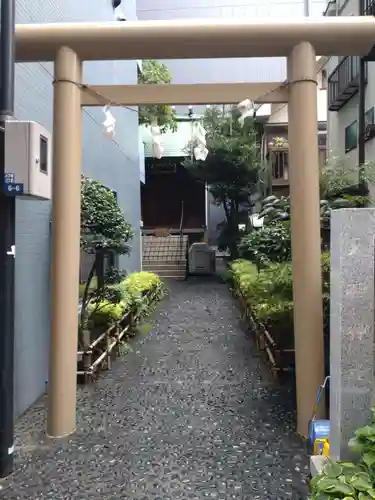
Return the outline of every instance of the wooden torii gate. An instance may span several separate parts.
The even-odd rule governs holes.
[[[291,196],[294,312],[298,419],[297,431],[305,436],[317,389],[324,378],[322,296],[320,258],[319,173],[317,133],[316,55],[368,56],[375,41],[375,20],[371,17],[342,17],[336,18],[265,20],[202,20],[117,22],[113,23],[16,25],[16,62],[55,61],[54,100],[52,279],[52,306],[48,435],[60,438],[74,432],[76,424],[76,360],[78,321],[77,312],[80,248],[80,184],[82,145],[82,106],[93,106],[111,103],[129,106],[143,104],[210,104],[236,103],[248,97],[256,102],[289,102],[290,192]],[[287,83],[255,83],[188,85],[86,86],[82,80],[82,62],[95,60],[230,58],[237,57],[278,57],[288,57]]]

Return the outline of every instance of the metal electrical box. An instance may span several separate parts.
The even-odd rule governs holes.
[[[36,122],[28,121],[18,121],[7,121],[5,125],[5,168],[4,189],[6,194],[12,196],[26,196],[38,199],[51,199],[52,189],[52,136],[48,131]]]
[[[215,252],[211,249],[207,243],[193,243],[189,250],[189,273],[193,275],[196,274],[211,274],[215,272]]]

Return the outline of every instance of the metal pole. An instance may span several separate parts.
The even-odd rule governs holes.
[[[359,61],[359,88],[358,121],[358,178],[360,188],[366,188],[364,176],[365,176],[365,167],[364,167],[366,158],[365,145],[365,124],[366,92],[365,86],[366,68],[366,62],[362,56]],[[359,0],[359,12],[362,17],[364,14],[364,4],[363,0]]]
[[[15,197],[5,195],[5,191],[1,188],[0,193],[0,328],[0,479],[7,476],[13,471],[14,397],[14,299],[15,215]],[[14,78],[15,56],[15,0],[1,0],[0,66],[0,125],[2,129],[0,133],[0,174],[2,185],[4,187],[5,157],[5,134],[4,129],[5,121],[14,116]]]

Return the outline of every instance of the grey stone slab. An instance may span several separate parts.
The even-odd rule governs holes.
[[[310,457],[310,473],[311,477],[314,477],[322,473],[325,465],[327,463],[328,457],[327,457],[320,455],[314,455]]]
[[[330,446],[332,457],[345,459],[350,456],[347,445],[348,441],[358,427],[365,425],[370,421],[373,389],[374,358],[373,354],[374,332],[374,303],[375,279],[374,275],[375,259],[375,209],[340,209],[332,212],[331,219],[331,307],[330,330],[330,413],[331,427]]]
[[[295,435],[294,397],[288,387],[276,388],[268,369],[262,362],[248,334],[244,331],[239,312],[226,286],[213,278],[209,279],[191,279],[186,283],[169,282],[170,293],[151,320],[153,328],[147,335],[140,334],[131,345],[132,351],[115,362],[112,370],[102,377],[92,387],[80,388],[78,397],[77,434],[62,442],[51,442],[44,439],[45,409],[43,401],[25,414],[16,427],[15,474],[3,483],[0,498],[8,500],[100,500],[130,499],[159,500],[189,499],[244,500],[298,500],[307,498],[308,462],[301,440]]]

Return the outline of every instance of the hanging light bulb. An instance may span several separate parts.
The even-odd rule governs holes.
[[[237,108],[241,115],[238,120],[241,126],[243,126],[246,118],[254,115],[254,104],[248,99],[246,99],[242,101],[237,105]]]
[[[103,109],[103,111],[105,115],[105,120],[103,121],[104,133],[105,136],[111,139],[113,139],[115,135],[115,131],[116,121],[115,117],[111,114],[110,106],[106,105]]]

